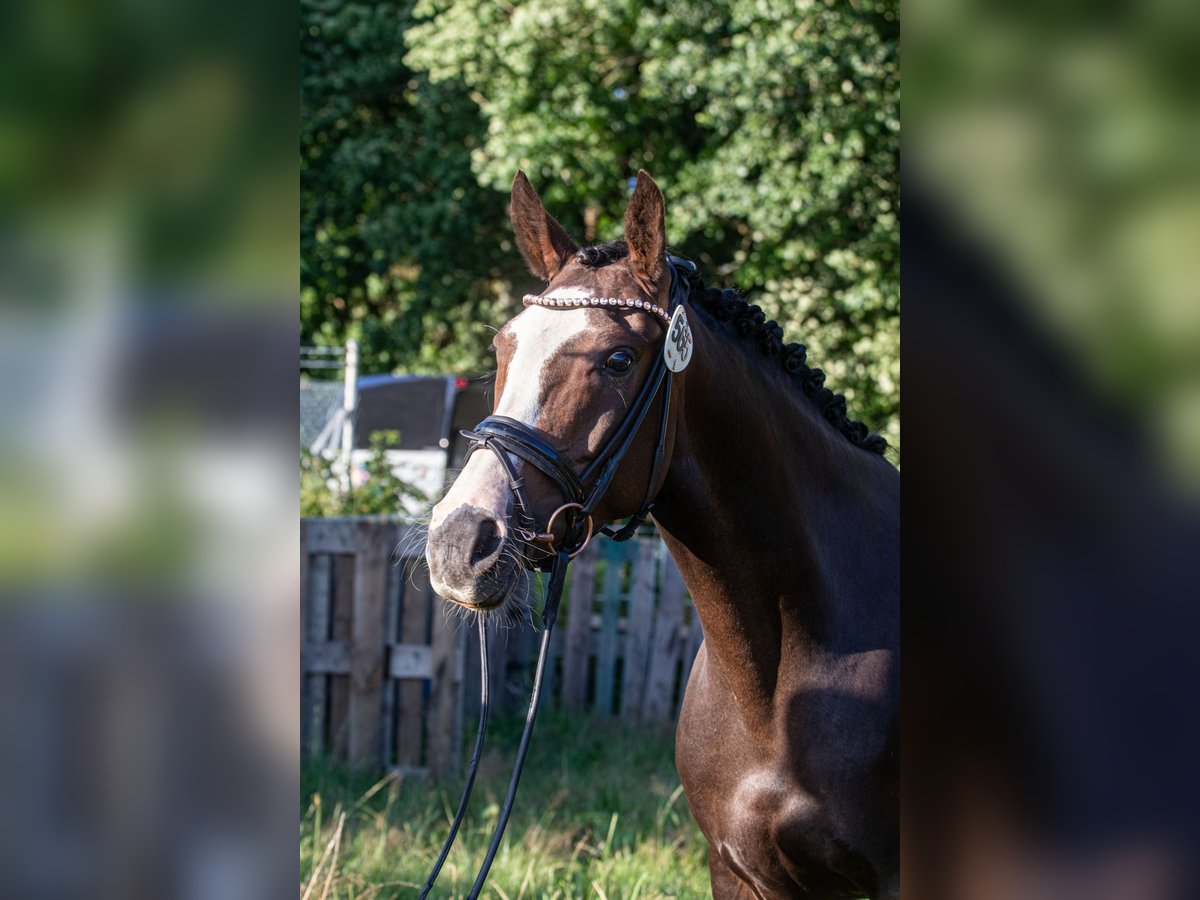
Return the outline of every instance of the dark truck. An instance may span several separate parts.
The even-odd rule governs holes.
[[[371,436],[379,432],[398,432],[399,439],[385,445],[387,456],[398,476],[425,495],[429,504],[442,494],[451,474],[463,465],[468,444],[459,432],[476,424],[491,412],[491,378],[471,380],[460,376],[373,375],[360,377],[357,382],[358,402],[354,416],[351,461],[352,478],[359,484],[368,477],[364,464],[371,452]],[[333,382],[310,382],[302,385],[302,403],[318,407],[324,402],[327,411],[315,420],[324,422],[319,428],[309,425],[307,435],[302,422],[302,442],[312,451],[334,457],[340,451],[342,436],[342,384]],[[417,515],[425,511],[415,500],[408,512]]]

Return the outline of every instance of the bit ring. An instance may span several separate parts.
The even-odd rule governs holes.
[[[553,549],[554,540],[553,527],[558,516],[566,510],[571,508],[584,509],[582,504],[575,502],[569,502],[558,507],[550,516],[545,527],[545,533],[536,536],[533,540],[548,544],[550,549]],[[587,534],[582,544],[575,550],[569,554],[569,558],[575,558],[584,550],[592,538],[594,525],[592,516],[587,514]]]

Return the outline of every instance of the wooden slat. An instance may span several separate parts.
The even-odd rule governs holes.
[[[682,661],[682,669],[680,697],[680,705],[682,702],[682,697],[687,685],[696,656],[703,641],[702,625],[698,613],[693,606],[692,611],[692,620],[689,626]]]
[[[325,554],[314,555],[309,565],[309,576],[308,629],[305,635],[305,642],[321,643],[329,639],[332,566],[331,556]],[[310,721],[309,742],[310,754],[318,757],[327,751],[326,731],[327,727],[328,680],[325,674],[308,675],[310,703],[307,711]]]
[[[564,629],[560,624],[556,624],[548,650],[543,691],[543,699],[541,707],[543,710],[553,708],[560,703],[561,677],[559,670],[559,661],[563,656],[565,645]]]
[[[308,530],[306,547],[309,553],[354,554],[359,551],[360,523],[352,519],[312,519]]]
[[[405,679],[427,679],[432,677],[432,647],[422,644],[392,644],[389,648],[390,653],[389,674],[390,678]]]
[[[385,622],[382,639],[390,644],[398,641],[400,610],[402,591],[401,583],[404,573],[403,564],[398,564],[394,552],[389,556],[385,603]],[[385,766],[392,766],[395,762],[395,727],[398,683],[390,677],[385,680],[381,693],[381,714],[383,726],[383,738],[382,759]]]
[[[462,628],[465,633],[463,640],[465,645],[463,665],[464,671],[463,677],[462,706],[462,714],[464,722],[472,724],[477,720],[480,702],[480,664],[478,652],[478,634],[477,629],[480,619],[472,616]],[[437,599],[435,603],[444,601]]]
[[[386,532],[365,522],[359,524],[359,551],[356,562],[354,579],[350,693],[348,715],[348,758],[351,765],[365,767],[379,765],[382,754],[381,690],[384,682],[384,654],[380,638],[384,624],[384,602],[387,578],[387,567],[391,549]]]
[[[642,540],[637,543],[625,633],[624,677],[621,715],[634,723],[641,720],[647,675],[649,650],[651,637],[654,587],[656,571],[656,541]]]
[[[396,761],[400,766],[423,767],[422,751],[425,726],[425,687],[420,681],[406,680],[399,684],[397,691],[398,700],[396,732]],[[408,645],[426,644],[430,626],[430,608],[432,604],[442,602],[433,597],[428,581],[428,574],[423,566],[407,571],[403,580],[403,588],[400,631],[401,642]],[[433,620],[434,630],[444,623],[440,613],[435,613]]]
[[[330,637],[335,640],[350,640],[353,636],[354,602],[354,590],[359,554],[336,554],[331,557],[332,563],[332,592],[330,606]]]
[[[319,674],[330,675],[349,675],[351,671],[350,645],[348,641],[328,641],[326,642],[305,642],[302,652],[305,673],[311,675]]]
[[[461,766],[461,755],[463,716],[463,688],[465,644],[469,629],[459,628],[457,622],[447,621],[442,615],[434,615],[432,622],[431,683],[428,716],[429,745],[428,768],[436,776],[456,774]],[[435,596],[434,603],[445,602]]]
[[[500,631],[500,639],[506,650],[506,664],[503,671],[505,695],[503,707],[507,709],[526,709],[534,676],[541,637],[541,630],[525,626],[519,626]],[[544,587],[548,577],[542,573],[531,575],[530,592],[530,602],[538,609],[544,598]],[[549,696],[548,688],[553,689],[552,677],[543,683],[543,696]],[[541,621],[535,613],[534,620]]]
[[[595,579],[597,543],[593,542],[572,564],[570,594],[566,608],[567,616],[561,696],[564,709],[582,710],[585,704],[592,614],[595,591]]]
[[[332,567],[332,591],[330,605],[330,635],[333,640],[352,642],[353,634],[352,628],[356,555],[339,553],[331,555]],[[349,714],[351,683],[351,672],[344,674],[331,674],[328,681],[329,698],[328,703],[328,752],[335,760],[344,761],[348,760],[349,745]]]
[[[667,719],[671,716],[676,669],[682,647],[681,624],[685,590],[681,575],[668,554],[662,554],[662,588],[656,613],[650,655],[650,662],[643,707],[643,716],[646,720]]]
[[[508,630],[499,628],[490,616],[488,620],[489,658],[489,682],[491,694],[491,710],[498,711],[512,708],[512,699],[506,680],[510,646]]]
[[[597,649],[596,679],[594,709],[599,715],[613,715],[615,667],[618,648],[617,627],[621,597],[620,590],[625,556],[624,547],[620,544],[609,541],[604,546],[603,556],[606,563],[603,590],[601,597],[601,624],[596,643]]]

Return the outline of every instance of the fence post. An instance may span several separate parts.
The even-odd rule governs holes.
[[[634,722],[641,721],[649,666],[648,652],[650,648],[656,563],[657,539],[639,539],[637,553],[634,562],[625,636],[625,655],[622,714]]]
[[[307,629],[304,640],[314,646],[324,643],[328,638],[330,620],[332,561],[327,553],[314,554],[309,567],[308,595],[307,600],[308,614]],[[309,686],[309,705],[306,713],[309,718],[309,753],[313,756],[320,756],[327,751],[328,674],[320,672],[305,676]]]
[[[387,568],[391,548],[375,523],[361,522],[357,530],[359,543],[355,563],[351,644],[351,677],[348,710],[348,757],[351,766],[364,767],[379,765],[382,754],[382,695],[385,650],[383,639]]]
[[[601,599],[600,630],[597,639],[597,659],[594,709],[601,715],[611,715],[615,712],[614,703],[615,670],[618,647],[618,625],[623,563],[626,557],[625,545],[609,541],[604,544],[605,573]]]
[[[687,685],[699,649],[704,640],[702,627],[698,611],[692,604],[692,618],[684,645],[681,673],[681,680],[680,693],[681,697]]]
[[[400,638],[402,644],[411,646],[425,644],[427,634],[431,629],[435,639],[441,629],[435,607],[437,600],[431,596],[432,592],[424,575],[414,570],[410,562],[406,560],[403,565],[406,575],[401,593]],[[420,768],[424,726],[426,722],[424,705],[425,689],[423,681],[415,679],[401,679],[398,688],[396,763],[403,768]]]
[[[593,542],[574,563],[568,605],[567,635],[563,661],[562,705],[564,709],[582,710],[585,704],[591,624],[595,587],[596,550],[597,542]]]
[[[431,684],[428,711],[428,768],[436,777],[457,773],[461,763],[462,710],[464,698],[465,640],[470,630],[448,622],[443,617],[435,615],[432,636]],[[444,602],[435,597],[433,603]],[[479,627],[485,627],[481,619]]]
[[[352,487],[352,455],[354,440],[355,417],[358,399],[357,385],[358,369],[358,342],[351,338],[346,345],[346,361],[344,373],[343,415],[342,422],[341,449],[342,462],[345,474],[345,488],[348,492]]]
[[[669,555],[663,553],[662,564],[661,593],[654,625],[650,665],[643,712],[647,719],[666,719],[671,715],[676,672],[683,643],[682,626],[683,599],[685,588],[680,573]]]

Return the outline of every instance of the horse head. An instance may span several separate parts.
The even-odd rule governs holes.
[[[664,200],[656,184],[641,171],[625,215],[625,241],[580,249],[547,210],[522,172],[513,181],[510,215],[518,247],[533,273],[547,283],[541,294],[525,296],[526,309],[506,323],[493,339],[497,365],[494,414],[477,429],[475,451],[432,515],[426,550],[432,584],[440,596],[474,610],[499,608],[517,589],[525,569],[545,565],[566,543],[579,550],[596,526],[642,511],[666,473],[658,463],[670,456],[671,432],[665,393],[657,390],[673,281],[665,251]]]

